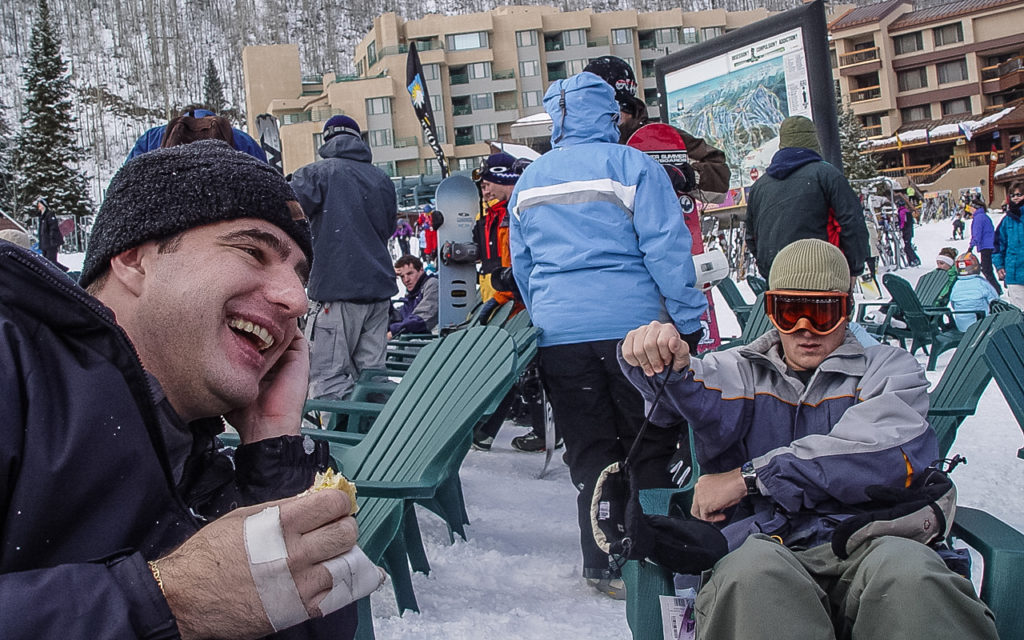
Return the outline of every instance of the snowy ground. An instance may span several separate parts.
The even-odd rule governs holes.
[[[470,451],[461,473],[470,519],[469,540],[449,545],[444,524],[430,513],[421,510],[419,518],[432,570],[429,576],[414,575],[413,580],[421,613],[408,612],[399,618],[392,591],[387,586],[372,596],[376,634],[380,639],[453,640],[500,638],[520,640],[630,638],[623,602],[615,602],[590,590],[579,576],[581,567],[575,511],[575,493],[559,454],[554,457],[552,469],[544,479],[537,479],[544,456],[517,452],[510,447],[510,439],[525,432],[509,423],[499,434],[491,452]],[[951,451],[966,456],[969,462],[954,472],[960,504],[985,509],[1024,532],[1024,462],[1015,456],[1024,439],[997,386],[992,382],[982,398],[977,415],[967,418]],[[968,241],[952,241],[949,220],[919,226],[915,240],[923,263],[921,268],[904,270],[898,273],[912,282],[934,265],[933,258],[944,245],[966,250]],[[735,319],[723,301],[718,300],[719,320],[724,336],[738,333]],[[936,383],[952,351],[940,357],[938,371],[928,375]],[[754,299],[745,283],[740,285],[749,300]],[[76,269],[73,256],[61,260]]]

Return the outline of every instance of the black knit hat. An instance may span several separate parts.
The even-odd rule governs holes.
[[[135,157],[124,165],[111,180],[91,233],[79,283],[85,288],[107,269],[111,258],[145,242],[165,239],[187,230],[212,223],[243,218],[263,219],[279,227],[297,243],[308,260],[312,261],[312,244],[308,219],[293,219],[293,215],[301,212],[294,193],[283,177],[269,166],[219,140],[202,140],[185,145],[151,151]]]
[[[605,80],[615,91],[615,99],[623,110],[633,113],[637,92],[637,82],[632,68],[623,59],[609,55],[592,59],[584,69],[585,72],[591,72]]]

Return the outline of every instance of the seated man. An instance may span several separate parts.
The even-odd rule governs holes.
[[[836,524],[870,501],[867,490],[874,485],[898,492],[939,458],[936,438],[927,421],[927,381],[920,365],[908,352],[885,344],[864,348],[847,332],[849,269],[841,250],[819,239],[802,239],[779,251],[770,273],[766,309],[776,328],[749,345],[691,360],[688,347],[671,324],[653,323],[630,332],[621,344],[620,365],[650,406],[663,376],[652,377],[671,365],[667,386],[651,421],[661,425],[687,419],[695,437],[697,457],[703,472],[694,491],[692,515],[722,525],[731,552],[719,562],[695,600],[698,636],[718,640],[733,638],[996,638],[993,616],[975,594],[970,581],[950,571],[936,551],[917,541],[890,535],[865,539],[841,559],[830,544]]]
[[[438,284],[436,276],[424,272],[422,261],[414,256],[404,255],[394,263],[396,274],[402,281],[407,291],[399,308],[393,309],[388,334],[388,339],[407,333],[430,333],[438,323]]]

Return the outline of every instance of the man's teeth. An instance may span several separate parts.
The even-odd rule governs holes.
[[[260,343],[259,351],[264,351],[270,348],[274,343],[274,339],[268,330],[261,326],[248,321],[237,319],[230,319],[229,326],[235,329],[249,333],[259,339]]]

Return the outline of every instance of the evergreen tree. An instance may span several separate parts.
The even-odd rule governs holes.
[[[867,139],[863,131],[860,120],[854,113],[849,103],[844,103],[837,91],[836,97],[839,133],[843,167],[844,172],[848,180],[869,179],[878,176],[877,158],[871,153],[862,153],[861,143]]]
[[[12,136],[12,131],[6,116],[7,106],[0,102],[0,211],[6,214],[11,215],[20,208],[16,203],[14,177],[15,178],[13,152],[14,146]]]
[[[21,122],[22,126],[14,156],[17,169],[16,186],[21,204],[19,213],[23,219],[38,214],[32,204],[37,198],[44,197],[55,215],[89,215],[93,213],[93,205],[88,192],[86,177],[76,166],[85,152],[78,146],[70,96],[72,88],[65,63],[60,54],[60,40],[51,19],[47,0],[38,0],[36,19],[32,30],[29,55],[22,72],[25,94],[24,111]]]
[[[221,115],[225,108],[225,100],[223,92],[223,86],[213,61],[212,57],[208,59],[203,81],[204,99],[205,105],[216,114]]]

